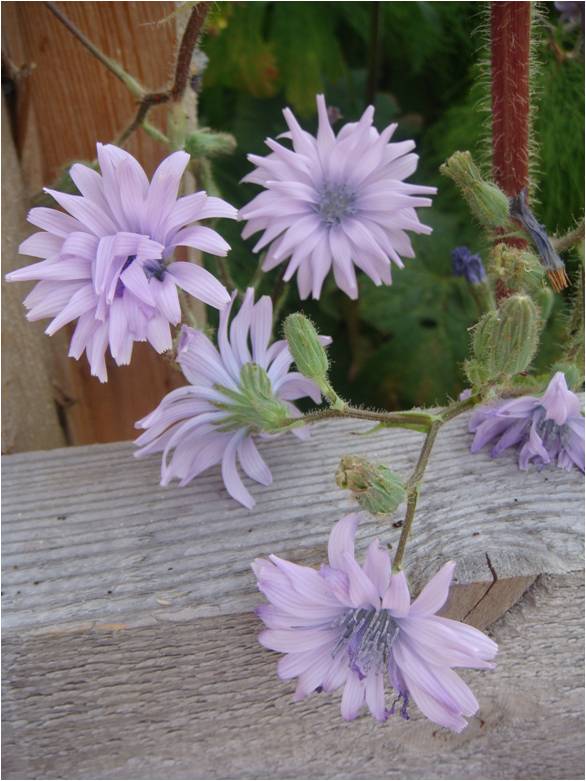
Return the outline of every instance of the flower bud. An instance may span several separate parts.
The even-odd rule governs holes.
[[[509,199],[496,185],[484,180],[470,153],[457,151],[440,168],[440,172],[453,180],[461,192],[473,214],[483,227],[493,229],[505,227],[509,222]]]
[[[539,316],[536,306],[528,295],[516,294],[504,300],[498,309],[486,313],[474,329],[472,343],[475,360],[465,367],[469,378],[473,382],[472,373],[477,381],[482,382],[482,378],[495,379],[501,376],[512,376],[527,369],[536,352],[539,334]]]
[[[380,464],[373,464],[366,459],[356,456],[344,456],[341,460],[336,475],[336,482],[339,487],[350,490],[355,496],[361,508],[375,515],[385,515],[393,513],[406,498],[406,489],[400,477],[385,466]]]
[[[184,147],[192,158],[211,158],[223,155],[232,154],[235,150],[237,145],[236,140],[231,134],[225,133],[216,133],[206,128],[202,128],[190,133],[185,139]]]
[[[503,281],[508,290],[515,292],[528,292],[535,293],[542,288],[545,273],[537,256],[529,250],[510,246],[500,241],[492,249],[490,255],[491,270],[494,277]]]
[[[315,381],[321,387],[320,383],[327,380],[329,364],[326,352],[319,340],[319,336],[313,324],[307,317],[300,313],[295,313],[288,316],[284,323],[284,334],[289,346],[290,351],[298,369],[304,376]]]
[[[247,428],[256,432],[275,432],[283,428],[289,420],[289,413],[284,404],[274,396],[270,379],[264,369],[256,363],[245,363],[241,369],[239,389],[235,390],[220,386],[218,388],[224,396],[228,397],[231,401],[223,403],[216,403],[217,407],[229,413],[222,423],[222,427],[226,430],[233,430],[241,428]]]
[[[539,333],[539,317],[537,309],[531,298],[526,295],[517,294],[509,297],[502,302],[499,308],[499,322],[495,332],[494,359],[494,367],[496,372],[508,375],[514,375],[527,369],[533,358],[537,348]]]

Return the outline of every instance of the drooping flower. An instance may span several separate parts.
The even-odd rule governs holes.
[[[307,395],[318,404],[321,397],[317,386],[297,372],[290,372],[292,358],[285,339],[271,343],[272,305],[270,297],[264,295],[255,305],[254,290],[249,288],[239,311],[227,329],[232,305],[221,310],[216,348],[203,332],[184,326],[181,332],[177,359],[190,385],[171,391],[154,411],[135,424],[146,431],[135,441],[141,449],[134,455],[141,456],[162,451],[162,484],[167,485],[176,478],[182,487],[213,465],[221,464],[223,481],[229,494],[248,509],[256,503],[243,483],[237,469],[237,459],[246,475],[263,485],[271,485],[272,475],[254,443],[257,436],[266,437],[268,431],[276,433],[292,418],[300,417],[300,413],[292,402]],[[292,430],[300,438],[306,438],[307,432],[304,428]],[[329,343],[329,338],[321,337],[323,344]]]
[[[451,254],[452,260],[452,268],[454,276],[463,276],[469,284],[474,285],[482,284],[486,279],[486,273],[480,255],[471,253],[468,247],[465,246],[455,247]]]
[[[559,292],[569,285],[569,280],[566,272],[564,263],[553,246],[544,226],[540,224],[529,206],[527,199],[527,190],[523,189],[518,195],[510,199],[510,216],[521,223],[530,237],[537,252],[541,264],[545,269],[554,290]]]
[[[40,280],[24,301],[29,321],[54,317],[45,332],[50,335],[74,320],[78,321],[70,345],[69,356],[79,359],[85,350],[93,375],[107,381],[105,358],[107,347],[118,365],[129,364],[134,341],[148,341],[160,353],[172,347],[170,325],[179,324],[181,317],[177,286],[205,303],[217,308],[225,306],[230,299],[226,289],[211,273],[193,263],[173,260],[173,252],[177,246],[191,247],[220,256],[228,254],[229,246],[214,230],[194,223],[212,217],[236,218],[236,210],[221,199],[207,196],[203,191],[177,198],[181,177],[190,159],[187,153],[179,151],[168,156],[158,167],[150,183],[140,164],[127,152],[114,146],[98,144],[97,151],[101,174],[82,164],[74,164],[69,172],[81,196],[46,189],[67,213],[44,207],[31,209],[27,220],[43,230],[27,238],[20,246],[20,253],[45,259],[6,275],[9,281]]]
[[[584,472],[584,418],[581,413],[581,403],[577,395],[569,390],[563,372],[556,372],[542,397],[526,396],[477,408],[470,418],[469,429],[475,434],[470,451],[476,453],[487,445],[491,445],[491,457],[499,457],[507,448],[516,447],[519,451],[519,468],[526,471],[532,463],[540,467],[552,463],[570,471],[574,465]]]
[[[264,647],[286,654],[277,664],[280,679],[299,678],[293,700],[298,701],[317,691],[331,692],[343,686],[341,712],[344,719],[353,720],[365,704],[377,721],[384,721],[401,701],[402,717],[408,718],[407,708],[411,698],[428,719],[457,732],[467,727],[466,717],[476,713],[479,706],[474,695],[452,668],[463,667],[490,669],[498,648],[495,643],[478,630],[465,624],[435,615],[446,601],[455,566],[452,561],[444,565],[412,603],[404,573],[392,574],[388,553],[376,540],[371,543],[363,567],[357,563],[354,553],[354,541],[359,515],[352,514],[341,519],[331,531],[328,547],[329,564],[317,570],[289,562],[273,555],[267,559],[257,559],[253,565],[259,588],[269,601],[256,610],[267,627],[258,638]],[[385,680],[395,692],[392,707],[386,707]]]
[[[419,222],[415,208],[431,205],[431,199],[422,196],[436,193],[436,188],[410,184],[403,181],[415,171],[418,158],[412,152],[414,141],[390,142],[397,125],[389,125],[381,134],[372,126],[374,107],[368,107],[358,122],[345,124],[337,135],[332,130],[324,97],[317,95],[319,126],[316,138],[302,129],[288,107],[283,112],[290,131],[284,134],[292,142],[292,150],[272,139],[265,141],[272,152],[265,157],[249,155],[249,159],[257,168],[242,180],[265,187],[239,214],[248,221],[242,235],[246,238],[260,231],[264,233],[253,250],[267,249],[263,269],[267,271],[290,259],[283,279],[288,282],[296,272],[300,298],[319,298],[325,277],[332,268],[337,285],[351,298],[357,298],[358,288],[354,266],[360,268],[377,284],[391,284],[391,261],[403,268],[401,257],[413,257],[414,253],[407,231],[430,234],[432,229]]]

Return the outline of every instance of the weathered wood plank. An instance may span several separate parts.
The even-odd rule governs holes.
[[[396,432],[365,437],[353,435],[365,425],[344,421],[315,427],[312,444],[300,444],[292,437],[264,444],[263,450],[275,478],[271,488],[252,487],[259,504],[252,513],[239,506],[225,493],[218,470],[212,470],[184,489],[158,487],[159,459],[135,460],[129,444],[69,449],[11,456],[4,461],[4,620],[7,627],[26,629],[115,620],[132,626],[249,611],[257,600],[249,567],[253,557],[274,552],[302,563],[316,564],[322,560],[332,522],[355,507],[350,497],[336,486],[333,478],[340,455],[351,451],[390,463],[404,475],[414,466],[421,434]],[[530,578],[542,573],[565,573],[582,567],[582,475],[554,469],[519,474],[510,453],[495,462],[485,455],[469,456],[465,420],[456,420],[442,432],[430,463],[407,561],[415,585],[430,576],[448,558],[458,559],[457,583],[493,583],[493,579]],[[359,530],[360,548],[376,536],[395,546],[401,531],[367,517]]]
[[[519,473],[511,453],[494,462],[485,453],[470,457],[464,415],[442,430],[430,463],[406,564],[414,589],[450,557],[460,562],[449,612],[483,627],[530,590],[491,631],[502,648],[496,673],[464,672],[481,701],[481,714],[461,736],[452,736],[415,715],[408,725],[395,720],[380,728],[366,716],[347,726],[338,715],[339,696],[321,697],[294,707],[290,701],[293,686],[275,679],[275,656],[257,645],[258,621],[251,612],[259,600],[248,564],[254,557],[274,552],[310,566],[323,560],[332,522],[354,507],[348,495],[336,487],[333,475],[343,453],[367,454],[406,475],[415,464],[421,434],[393,431],[366,437],[354,435],[365,425],[344,421],[315,426],[312,443],[301,444],[289,436],[261,447],[275,477],[272,487],[252,486],[258,505],[251,513],[230,500],[215,469],[184,489],[158,487],[159,460],[134,460],[130,444],[85,447],[4,457],[3,595],[5,708],[4,758],[5,778],[509,778],[575,778],[582,768],[582,637],[583,479],[556,469]],[[376,536],[396,547],[400,530],[366,516],[358,535],[359,552]]]
[[[532,779],[573,779],[583,777],[583,579],[578,575],[544,577],[490,631],[501,649],[495,672],[463,671],[463,676],[474,689],[482,710],[460,736],[436,728],[414,710],[410,723],[394,718],[381,727],[366,715],[348,725],[339,716],[339,696],[317,696],[297,705],[290,701],[295,684],[279,682],[275,672],[276,655],[261,650],[256,641],[258,623],[252,615],[232,615],[130,630],[113,627],[41,636],[11,632],[4,645],[4,681],[10,684],[4,699],[4,778],[152,779],[247,778]]]

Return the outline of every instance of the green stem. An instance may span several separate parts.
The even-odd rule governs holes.
[[[300,424],[307,424],[331,418],[351,418],[381,423],[389,427],[405,427],[410,428],[414,426],[428,430],[439,419],[435,416],[427,413],[409,412],[383,412],[372,410],[355,408],[347,405],[342,409],[320,409],[307,413],[296,422]]]
[[[393,572],[396,573],[402,569],[402,562],[415,515],[420,488],[420,484],[424,474],[439,430],[443,424],[441,420],[433,423],[426,436],[414,471],[409,481],[409,490],[407,496],[407,506],[406,513],[398,546],[393,563]]]
[[[77,27],[53,2],[46,2],[45,5],[86,49],[123,83],[136,98],[142,100],[146,93],[144,89],[135,78],[130,75],[119,63],[106,55],[89,39]]]

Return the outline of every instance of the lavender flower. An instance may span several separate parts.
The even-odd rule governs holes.
[[[286,654],[278,663],[278,674],[281,679],[299,678],[293,699],[298,701],[317,691],[331,692],[343,686],[341,712],[344,719],[354,720],[365,703],[377,721],[384,721],[402,700],[401,714],[408,719],[407,707],[411,698],[429,719],[458,733],[468,725],[464,717],[476,714],[479,706],[472,692],[451,668],[458,667],[490,669],[497,650],[496,644],[481,632],[465,624],[435,615],[446,601],[455,565],[452,561],[444,565],[412,604],[405,573],[392,574],[388,553],[375,539],[369,547],[364,565],[360,567],[354,557],[354,541],[359,515],[342,517],[330,534],[328,549],[329,564],[317,571],[270,555],[269,560],[257,559],[253,565],[259,588],[270,602],[256,611],[267,627],[258,638],[265,647]],[[385,703],[385,673],[395,693],[395,701],[389,710]]]
[[[248,222],[243,232],[245,239],[259,231],[265,232],[253,250],[268,249],[262,268],[267,271],[290,259],[283,278],[288,281],[296,272],[300,298],[319,298],[324,280],[331,268],[337,285],[351,298],[357,298],[358,289],[354,266],[363,270],[376,284],[391,284],[391,259],[399,268],[404,267],[400,256],[413,257],[414,253],[407,232],[431,233],[431,229],[419,222],[415,208],[431,205],[431,199],[417,196],[435,194],[437,188],[405,183],[404,179],[415,171],[418,157],[410,152],[414,147],[414,141],[388,143],[398,125],[391,124],[380,134],[372,125],[374,109],[371,105],[358,122],[345,124],[336,136],[332,130],[324,98],[321,94],[317,98],[319,126],[316,138],[302,129],[288,107],[283,112],[290,131],[282,134],[292,142],[292,150],[271,139],[265,141],[271,152],[266,158],[249,154],[248,159],[258,167],[243,180],[261,185],[266,189],[254,198],[240,213]]]
[[[482,284],[486,279],[486,273],[480,255],[471,253],[468,247],[465,246],[455,247],[451,254],[452,260],[452,268],[454,276],[463,276],[469,284],[474,285]]]
[[[178,351],[178,361],[190,385],[170,392],[154,411],[135,425],[146,430],[135,442],[142,448],[135,455],[140,456],[162,451],[162,485],[168,485],[172,479],[178,479],[182,487],[213,465],[221,464],[223,480],[229,495],[249,509],[256,504],[239,476],[236,465],[237,458],[246,475],[264,485],[271,485],[272,475],[254,444],[256,436],[267,437],[262,431],[283,429],[291,419],[301,415],[291,402],[307,395],[318,404],[321,397],[317,386],[297,372],[289,372],[293,358],[284,339],[270,344],[272,321],[272,305],[270,297],[264,296],[254,305],[254,290],[250,288],[239,311],[228,328],[231,305],[221,310],[218,334],[219,351],[202,332],[183,326]],[[307,437],[306,429],[292,430],[301,440]],[[322,343],[329,343],[329,337],[321,337]]]
[[[114,146],[97,144],[97,151],[101,174],[82,164],[73,165],[69,174],[82,195],[72,195],[46,189],[68,213],[48,208],[33,208],[29,214],[29,222],[43,229],[21,243],[20,252],[45,260],[7,274],[8,281],[40,280],[24,301],[29,321],[54,317],[45,332],[50,335],[74,320],[78,321],[71,341],[69,356],[79,359],[85,350],[93,374],[103,382],[107,380],[105,353],[108,346],[117,365],[129,364],[134,341],[148,341],[159,353],[172,348],[170,324],[178,324],[181,318],[177,286],[207,304],[219,308],[230,301],[227,291],[208,271],[192,263],[173,261],[171,255],[177,246],[187,246],[224,257],[230,247],[214,230],[193,223],[211,217],[236,218],[236,211],[224,201],[200,192],[177,199],[181,177],[189,161],[189,155],[182,151],[171,154],[159,165],[150,184],[140,164],[129,154]]]
[[[580,411],[580,399],[569,390],[563,372],[556,372],[542,398],[527,396],[476,409],[470,420],[469,429],[475,434],[470,451],[476,453],[488,444],[492,445],[491,456],[497,457],[510,447],[519,447],[519,468],[526,471],[532,462],[540,467],[557,461],[558,466],[569,471],[574,465],[584,472],[584,419]]]

